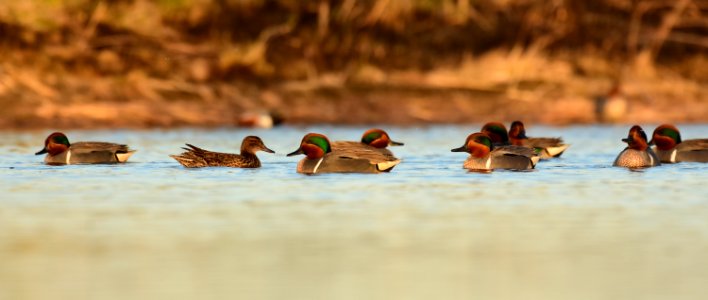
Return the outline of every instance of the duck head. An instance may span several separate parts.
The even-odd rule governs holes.
[[[682,142],[680,133],[678,129],[674,126],[670,124],[664,124],[659,126],[654,130],[650,144],[655,144],[659,150],[666,151],[670,150],[674,148],[680,143]]]
[[[492,139],[492,142],[496,144],[500,144],[504,145],[509,143],[509,138],[506,127],[502,123],[496,122],[489,122],[482,127],[481,132],[485,134]]]
[[[298,149],[291,153],[287,154],[287,156],[292,156],[300,154],[305,154],[308,159],[318,159],[323,157],[327,153],[331,152],[331,148],[330,143],[327,137],[321,134],[315,133],[309,133],[304,136]]]
[[[524,124],[520,121],[514,121],[512,123],[508,133],[509,139],[512,145],[522,146],[522,140],[525,139],[529,139],[526,135]]]
[[[69,149],[70,145],[68,138],[63,133],[59,132],[54,132],[48,136],[45,140],[45,147],[34,155],[39,155],[47,153],[52,156],[57,155]]]
[[[241,147],[241,153],[249,153],[253,154],[258,151],[263,151],[269,153],[274,153],[276,152],[265,146],[263,142],[259,137],[255,136],[248,136],[243,139]]]
[[[464,145],[457,148],[451,149],[451,152],[465,152],[469,153],[473,156],[478,158],[482,158],[487,156],[493,149],[493,142],[490,136],[484,133],[473,133],[468,136]]]
[[[647,136],[641,127],[635,124],[630,130],[627,138],[622,139],[622,141],[628,144],[628,148],[636,150],[643,151],[648,148]]]
[[[361,142],[368,145],[378,148],[385,148],[388,146],[400,146],[404,145],[404,143],[392,141],[388,135],[384,130],[379,129],[371,129],[366,131],[361,138]]]

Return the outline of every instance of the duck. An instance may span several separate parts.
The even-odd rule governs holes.
[[[45,139],[44,148],[34,154],[36,155],[47,154],[44,160],[45,164],[54,165],[87,164],[105,164],[124,163],[134,154],[136,150],[131,150],[127,145],[104,142],[80,142],[70,143],[66,135],[61,132],[54,132]]]
[[[489,122],[484,124],[480,132],[485,134],[492,139],[492,142],[497,146],[501,146],[510,145],[508,133],[505,125],[499,122]]]
[[[629,103],[622,90],[622,83],[620,79],[615,79],[609,91],[603,95],[595,98],[595,112],[596,120],[602,123],[617,123],[622,121],[629,111]]]
[[[533,138],[527,137],[524,124],[520,121],[513,121],[508,133],[510,144],[518,146],[523,146],[533,148],[540,157],[540,159],[547,159],[560,157],[563,153],[570,145],[564,144],[562,138],[549,138],[545,137],[537,138]]]
[[[259,151],[263,151],[269,153],[276,153],[267,147],[259,137],[255,136],[248,136],[243,139],[240,150],[240,154],[214,152],[200,148],[190,144],[185,144],[190,148],[181,148],[187,151],[177,155],[169,155],[183,166],[189,168],[214,167],[252,168],[261,168],[261,163],[255,153]]]
[[[477,132],[469,135],[466,140],[464,145],[457,148],[451,149],[451,152],[468,152],[470,155],[462,166],[466,169],[476,171],[491,171],[497,169],[522,170],[535,169],[536,162],[533,158],[535,154],[532,148],[517,146],[495,146],[494,139],[485,133]]]
[[[677,127],[671,124],[662,124],[655,129],[652,135],[652,139],[649,144],[655,145],[654,150],[662,163],[691,162],[708,162],[708,139],[700,139],[682,140],[680,133]]]
[[[247,111],[239,115],[235,123],[240,127],[255,128],[259,128],[268,129],[282,124],[285,118],[280,112],[276,111]]]
[[[641,168],[658,166],[661,164],[659,159],[649,146],[647,141],[647,137],[641,126],[635,125],[630,128],[627,138],[621,140],[629,145],[617,156],[617,157],[612,166],[632,168]]]
[[[489,122],[484,124],[480,132],[485,134],[491,138],[493,143],[495,147],[510,146],[512,145],[510,141],[508,132],[504,124],[500,122]],[[531,158],[534,165],[540,161],[541,157],[536,152]],[[522,147],[526,147],[535,151],[534,149],[526,146],[519,146]]]
[[[400,163],[399,159],[372,146],[362,147],[360,145],[354,146],[340,143],[336,149],[325,135],[318,133],[308,133],[302,139],[299,148],[286,155],[291,156],[302,154],[307,155],[297,164],[297,172],[304,174],[337,173],[373,173],[390,172],[396,165]]]
[[[372,147],[386,155],[393,156],[393,153],[386,147],[391,146],[403,146],[404,143],[391,140],[391,139],[385,130],[374,128],[364,132],[359,142],[353,141],[335,141],[331,144],[333,149],[336,150],[340,148],[355,148],[357,147],[365,149],[373,150]]]

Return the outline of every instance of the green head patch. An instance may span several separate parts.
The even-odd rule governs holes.
[[[487,136],[481,135],[475,137],[475,142],[485,145],[491,150],[493,146],[491,145],[493,144],[491,138]]]
[[[677,144],[680,143],[681,143],[681,138],[680,133],[672,128],[663,128],[660,133],[661,135],[669,137],[673,139]]]
[[[374,141],[382,137],[382,133],[380,132],[371,132],[362,137],[362,138],[361,142],[365,144],[370,144]]]
[[[326,153],[327,153],[331,152],[330,145],[327,139],[323,137],[319,136],[312,136],[308,138],[307,142],[311,144],[315,145],[320,148]]]
[[[52,140],[54,143],[61,144],[68,146],[71,146],[67,137],[63,135],[53,136]]]
[[[508,134],[506,128],[503,124],[495,122],[491,122],[493,123],[488,123],[483,126],[482,131],[491,137],[493,142],[498,143],[508,143],[509,139]]]

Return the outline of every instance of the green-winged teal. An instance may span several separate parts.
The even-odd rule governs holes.
[[[570,145],[564,144],[562,138],[531,138],[527,137],[524,125],[521,121],[513,121],[508,133],[510,143],[513,145],[529,147],[534,149],[541,159],[549,159],[555,157],[560,157],[563,153]]]
[[[647,141],[647,136],[641,127],[635,124],[630,130],[627,138],[621,140],[629,145],[618,155],[612,166],[634,168],[651,167],[660,165],[660,160],[656,155],[649,147]]]
[[[238,117],[236,121],[237,125],[241,127],[264,128],[271,128],[280,125],[284,120],[284,116],[276,111],[248,111],[243,113]]]
[[[35,155],[47,154],[44,161],[48,164],[53,165],[78,164],[101,164],[124,163],[136,151],[131,149],[126,145],[102,142],[80,142],[70,143],[66,135],[60,132],[51,133],[46,139],[44,148]]]
[[[510,145],[508,133],[505,125],[499,122],[489,122],[484,124],[480,132],[490,137],[492,141],[495,146]]]
[[[361,138],[360,142],[350,141],[335,141],[331,143],[332,149],[336,151],[337,149],[342,148],[346,149],[361,148],[371,150],[372,147],[383,154],[389,156],[393,156],[393,153],[385,147],[392,146],[403,146],[404,143],[393,141],[385,131],[381,129],[374,128],[365,131]]]
[[[467,137],[464,145],[460,147],[450,150],[453,152],[466,152],[470,154],[468,158],[464,163],[463,167],[470,170],[483,171],[489,171],[497,169],[525,170],[534,168],[536,163],[533,158],[535,154],[532,148],[517,146],[496,146],[490,136],[484,133],[473,133]]]
[[[622,90],[622,84],[620,79],[616,79],[610,89],[606,94],[595,98],[595,113],[597,121],[605,123],[616,123],[621,121],[627,116],[629,109],[629,103]]]
[[[687,162],[708,162],[708,139],[700,139],[682,140],[679,130],[674,126],[670,124],[664,124],[657,127],[653,133],[651,144],[657,145],[654,150],[661,161],[666,163]]]
[[[309,133],[303,137],[299,148],[286,156],[302,154],[307,156],[297,164],[297,172],[306,174],[329,173],[372,173],[389,172],[401,161],[392,155],[384,153],[377,148],[369,146],[365,147],[358,145],[354,146],[345,144],[341,144],[335,149],[326,136],[316,133]]]
[[[261,139],[256,136],[248,136],[243,139],[240,150],[240,154],[235,154],[215,152],[205,150],[190,144],[185,144],[190,148],[182,148],[187,151],[177,155],[169,155],[184,166],[189,168],[210,167],[224,167],[247,168],[259,168],[261,165],[260,161],[255,154],[258,150],[270,153],[275,153],[274,151],[265,146]]]

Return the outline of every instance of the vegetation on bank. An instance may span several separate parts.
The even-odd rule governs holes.
[[[708,70],[708,0],[600,0],[596,1],[468,0],[316,0],[310,1],[288,0],[30,0],[0,2],[0,109],[9,113],[0,126],[24,126],[28,123],[70,118],[59,109],[72,106],[99,124],[120,125],[110,107],[120,103],[126,112],[151,118],[142,125],[229,124],[240,111],[256,109],[278,109],[296,121],[329,121],[337,118],[311,120],[305,109],[312,104],[302,99],[332,96],[323,90],[357,90],[332,101],[348,102],[367,95],[362,89],[404,89],[402,97],[427,97],[430,93],[410,95],[410,87],[430,89],[463,89],[495,94],[501,98],[528,102],[587,97],[608,90],[612,82],[619,81],[638,99],[648,94],[659,100],[696,102],[705,99]],[[346,113],[348,104],[336,104],[331,114]],[[402,103],[409,99],[391,99]]]

